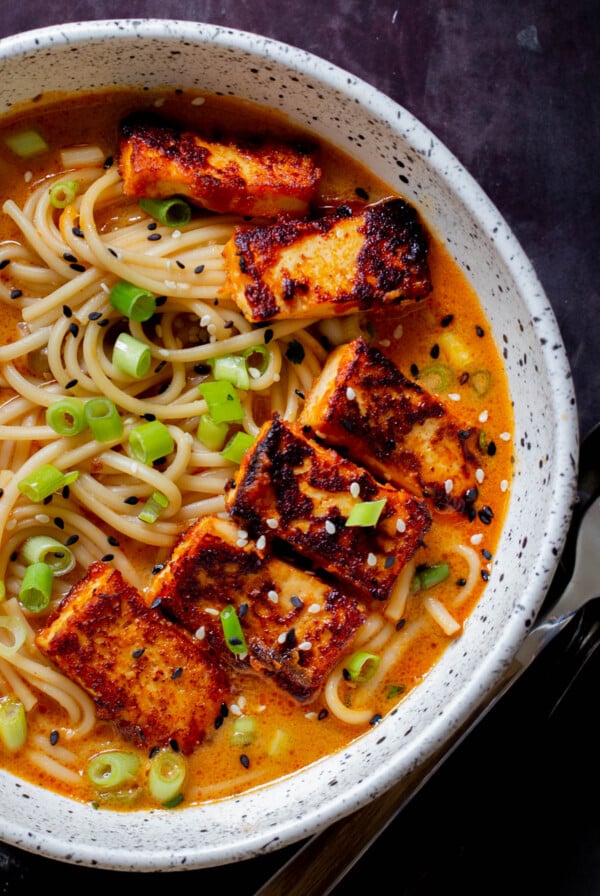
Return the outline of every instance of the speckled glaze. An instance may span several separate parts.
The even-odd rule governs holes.
[[[19,847],[71,863],[137,871],[193,869],[229,863],[258,855],[298,841],[371,800],[438,750],[493,687],[532,624],[557,565],[574,499],[578,441],[576,408],[569,367],[554,314],[526,257],[500,214],[448,150],[407,111],[350,74],[303,51],[254,35],[204,24],[153,20],[76,23],[30,32],[0,41],[0,113],[44,90],[71,90],[117,84],[189,87],[246,98],[276,108],[355,155],[418,207],[430,227],[441,235],[477,290],[505,359],[515,407],[516,429],[516,468],[507,523],[487,590],[460,639],[453,643],[431,674],[378,726],[347,749],[273,785],[236,798],[175,812],[159,811],[132,814],[99,811],[47,793],[0,772],[0,838]]]

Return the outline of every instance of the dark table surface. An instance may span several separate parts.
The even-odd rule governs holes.
[[[582,436],[600,419],[600,376],[597,350],[600,343],[599,249],[600,183],[600,10],[597,0],[306,0],[296,3],[273,0],[80,0],[70,3],[59,0],[4,0],[1,5],[0,37],[68,21],[148,17],[202,21],[260,33],[313,52],[373,84],[418,117],[453,151],[498,206],[532,261],[556,315],[572,367]],[[600,893],[600,750],[599,717],[600,651],[592,655],[579,674],[566,649],[568,636],[560,637],[433,776],[334,890],[334,896],[348,896],[391,879],[395,896],[425,896],[442,893],[542,893],[548,896],[592,896]],[[164,876],[95,870],[71,866],[0,844],[0,893],[13,895],[38,882],[63,890],[104,885],[122,888],[182,885],[187,889],[250,896],[299,846],[237,865],[183,872],[170,882]],[[583,621],[590,626],[598,623],[600,611],[594,606]],[[569,568],[560,564],[555,588]]]

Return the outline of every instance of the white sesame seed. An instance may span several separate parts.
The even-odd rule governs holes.
[[[274,374],[273,379],[275,382],[279,382],[280,381],[280,377],[279,373],[275,373],[277,374]]]
[[[287,633],[283,632],[278,636],[277,641],[280,645],[281,644],[285,643],[287,639]]]
[[[319,613],[322,609],[320,604],[316,602],[312,604],[307,608],[307,612],[313,614]]]
[[[367,565],[371,566],[375,566],[377,562],[377,559],[374,553],[370,552],[367,557]]]
[[[239,539],[242,539],[247,540],[248,538],[248,534],[247,530],[239,529],[237,534]]]
[[[305,713],[305,718],[308,720],[312,720],[317,718],[317,713],[313,711],[308,711],[310,712]]]
[[[489,411],[486,410],[482,411],[478,418],[479,422],[484,423],[488,420],[488,412]]]
[[[176,229],[172,231],[171,236],[172,239],[177,239],[181,238],[182,234],[182,232],[178,229]]]
[[[154,102],[154,106],[158,108],[162,107],[164,105],[165,99],[164,97],[158,97]]]
[[[470,539],[470,540],[473,545],[477,545],[481,543],[483,537],[482,533],[477,533],[473,535],[472,535]]]
[[[509,441],[511,437],[511,436],[510,432],[504,432],[500,433],[499,438],[504,441]]]
[[[356,394],[355,390],[351,387],[346,388],[346,398],[350,401],[354,400],[356,398]]]
[[[483,469],[479,468],[475,471],[475,477],[478,483],[482,483],[485,477],[485,475]]]
[[[191,104],[195,106],[199,106],[204,104],[205,102],[205,98],[203,97],[196,97],[192,100]]]
[[[383,347],[389,347],[391,343],[389,339],[385,338],[380,340],[380,345]]]
[[[448,393],[448,398],[453,401],[460,401],[461,397],[460,394],[456,393]]]
[[[268,599],[273,603],[278,603],[279,598],[278,593],[274,590],[270,590],[267,595]]]
[[[50,522],[50,517],[46,514],[39,513],[41,514],[36,514],[35,517],[36,521],[40,523],[41,524],[46,524]]]
[[[450,494],[452,492],[453,488],[453,480],[448,478],[445,482],[444,486],[446,494]]]
[[[238,704],[234,703],[230,705],[229,709],[232,715],[236,716],[237,717],[241,717],[243,713]]]
[[[205,607],[205,612],[213,616],[218,616],[220,612],[216,609],[212,607]]]
[[[199,640],[203,640],[205,637],[206,631],[204,626],[200,626],[196,631],[195,633],[195,637]]]
[[[333,522],[329,520],[327,520],[325,524],[325,528],[328,534],[335,534],[336,530],[336,528]]]
[[[237,702],[241,709],[243,710],[245,709],[247,705],[247,701],[244,695],[240,695]]]
[[[305,651],[307,651],[311,649],[312,645],[310,641],[302,641],[298,646],[298,650]]]
[[[397,532],[402,533],[406,532],[406,524],[404,520],[400,518],[398,518],[396,524],[396,528]]]
[[[247,538],[238,538],[236,542],[236,545],[241,548],[247,546],[248,542]]]
[[[268,518],[266,521],[267,526],[272,529],[276,529],[278,526],[278,520],[275,518]]]
[[[500,488],[502,492],[506,492],[508,488],[508,481],[506,480],[502,480],[500,484]]]
[[[168,289],[176,290],[177,288],[177,284],[175,281],[169,280],[165,280],[164,283],[165,287]]]
[[[393,333],[393,335],[394,339],[398,340],[402,338],[403,332],[403,326],[402,324],[398,324]]]
[[[358,498],[360,494],[360,486],[358,482],[355,481],[351,483],[350,488],[350,493],[354,498]]]
[[[258,379],[261,375],[260,370],[254,367],[249,367],[248,370],[249,375],[254,379]]]
[[[262,550],[266,547],[266,536],[262,535],[257,539],[256,544],[257,549]]]
[[[200,326],[203,327],[208,327],[208,326],[211,322],[211,317],[209,314],[205,314],[201,317],[200,322]]]

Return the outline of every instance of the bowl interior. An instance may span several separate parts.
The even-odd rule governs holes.
[[[206,867],[252,857],[303,838],[362,805],[416,767],[444,743],[491,688],[512,657],[542,603],[565,538],[574,492],[578,434],[570,371],[554,315],[530,265],[504,220],[456,159],[410,113],[353,76],[302,51],[254,35],[197,23],[144,20],[82,23],[31,32],[0,42],[0,114],[44,89],[66,91],[115,85],[188,87],[245,98],[277,109],[355,156],[418,208],[429,226],[442,237],[481,298],[497,343],[502,347],[515,409],[515,474],[507,522],[497,554],[495,572],[461,639],[453,644],[427,678],[376,729],[340,753],[271,786],[236,798],[172,813],[158,810],[138,818],[75,804],[0,773],[1,836],[10,843],[66,861],[109,868],[147,870]]]

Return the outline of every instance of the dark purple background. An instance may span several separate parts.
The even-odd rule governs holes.
[[[453,151],[489,195],[513,229],[534,266],[557,317],[572,367],[583,436],[600,417],[598,347],[600,343],[599,251],[600,175],[600,9],[596,0],[470,0],[307,0],[295,3],[272,0],[147,0],[83,0],[69,3],[34,0],[4,1],[0,17],[0,36],[68,21],[144,17],[203,21],[263,34],[316,53],[371,83],[412,112]],[[383,836],[334,891],[334,896],[351,896],[365,886],[381,890],[384,877],[392,882],[395,896],[436,896],[441,893],[583,896],[600,894],[600,737],[596,731],[600,658],[593,657],[556,711],[550,715],[551,705],[573,672],[561,639],[410,803]],[[296,847],[237,866],[181,873],[174,878],[81,869],[0,845],[0,879],[2,894],[20,894],[24,885],[66,889],[103,885],[144,889],[181,887],[250,896]]]

